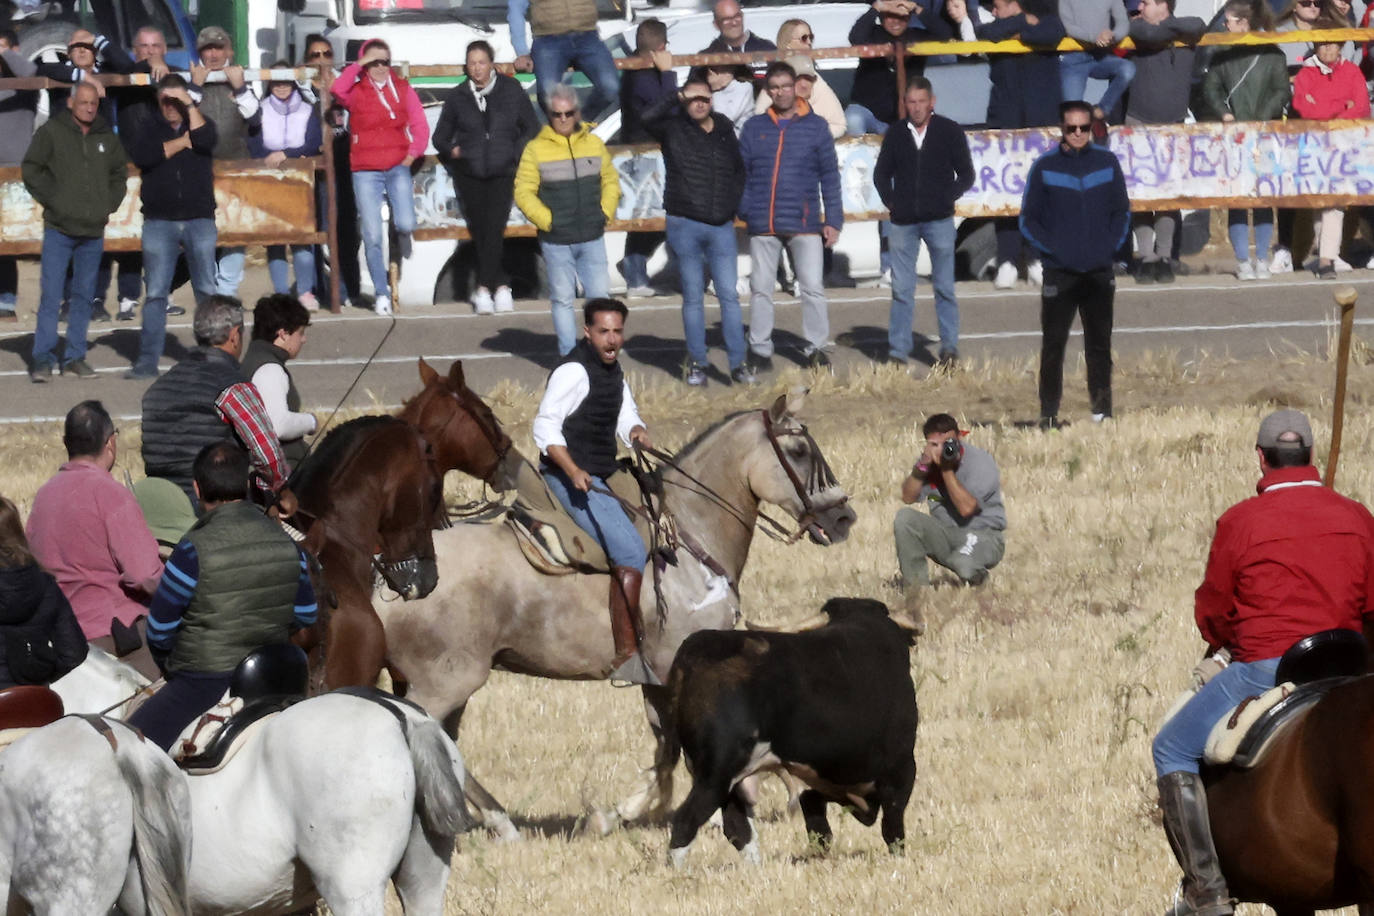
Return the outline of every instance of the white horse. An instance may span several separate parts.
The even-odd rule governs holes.
[[[117,905],[123,913],[177,916],[188,913],[187,878],[190,861],[190,801],[184,777],[162,751],[125,724],[102,719],[68,716],[24,736],[0,753],[0,893],[9,913],[62,914],[103,914]]]
[[[188,876],[191,907],[196,914],[281,914],[297,912],[323,898],[335,916],[373,916],[382,912],[388,879],[393,881],[407,914],[441,914],[456,836],[475,825],[463,799],[466,771],[457,747],[436,722],[415,705],[375,691],[329,693],[305,700],[249,728],[238,751],[214,772],[182,776],[189,802],[194,851]],[[128,666],[112,659],[99,669],[127,680]]]
[[[104,714],[121,719],[125,718],[131,713],[130,704],[136,697],[141,698],[150,682],[142,673],[95,645],[90,645],[85,660],[70,672],[51,684],[51,688],[62,698],[65,711]]]

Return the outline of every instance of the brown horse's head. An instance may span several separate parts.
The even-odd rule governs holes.
[[[466,385],[460,360],[454,362],[447,376],[442,376],[421,357],[419,361],[419,374],[424,386],[420,392],[405,403],[399,417],[418,429],[434,449],[434,456],[441,473],[456,469],[485,482],[500,492],[512,486],[506,471],[506,458],[511,448],[511,441],[486,403]]]
[[[365,578],[370,590],[370,568],[380,572],[390,587],[408,599],[428,595],[438,582],[432,530],[444,522],[443,475],[430,445],[416,428],[394,417],[358,417],[332,430],[290,478],[307,525],[324,522],[326,548],[321,552],[326,574],[332,578],[348,567]]]

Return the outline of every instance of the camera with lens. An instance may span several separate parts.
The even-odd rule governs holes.
[[[952,437],[945,440],[942,445],[940,458],[942,464],[948,464],[957,462],[960,458],[961,454],[960,447],[957,437]]]

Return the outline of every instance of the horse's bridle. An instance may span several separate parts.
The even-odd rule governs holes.
[[[495,429],[491,429],[478,412],[469,407],[458,393],[445,388],[444,393],[455,400],[458,409],[470,419],[481,432],[495,456],[496,460],[487,475],[480,479],[490,486],[513,444],[509,436],[501,433]],[[451,416],[442,427],[446,428],[455,421],[456,416]],[[505,440],[503,444],[500,440],[503,436]]]
[[[798,539],[820,518],[811,494],[819,494],[838,485],[838,481],[818,445],[804,424],[799,424],[799,430],[784,429],[780,432],[769,411],[765,409],[761,411],[766,436],[802,504],[803,513],[797,520],[798,530],[789,537],[788,544]],[[802,436],[810,447],[812,458],[811,469],[805,484],[787,459],[779,439],[780,435]],[[838,501],[825,507],[822,511],[828,511],[844,504],[848,499],[847,495]]]

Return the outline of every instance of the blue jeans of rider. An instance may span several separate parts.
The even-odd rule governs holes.
[[[581,108],[587,120],[595,120],[619,95],[620,75],[610,51],[596,30],[533,37],[531,53],[540,100],[545,101],[553,87],[564,79],[567,70],[571,65],[584,73],[595,89]]]
[[[63,365],[85,357],[92,299],[103,246],[103,238],[70,236],[48,226],[44,231],[40,271],[40,301],[33,347],[34,366],[56,366],[57,333],[60,307],[69,266],[72,273],[68,304],[67,339],[62,361]]]
[[[134,369],[149,374],[155,373],[165,344],[166,310],[178,258],[184,249],[190,271],[192,286],[197,304],[215,292],[215,242],[218,234],[212,217],[182,221],[149,219],[144,222],[142,241],[146,294],[142,315],[143,320],[139,354]]]
[[[959,325],[958,305],[955,296],[955,230],[953,218],[902,225],[891,223],[888,235],[892,264],[891,284],[892,294],[889,321],[889,352],[892,357],[903,360],[910,356],[913,348],[913,328],[917,280],[916,267],[920,244],[924,241],[929,252],[931,264],[931,282],[934,293],[940,352],[957,352]]]
[[[682,315],[686,345],[691,362],[704,366],[708,364],[704,306],[705,276],[703,269],[708,267],[720,305],[722,329],[729,365],[732,370],[744,363],[747,357],[747,345],[737,288],[738,250],[733,221],[716,226],[668,214],[666,221],[668,243],[678,261],[682,290]]]
[[[647,549],[632,521],[618,501],[605,493],[594,490],[585,493],[576,489],[562,470],[545,466],[540,469],[549,488],[577,525],[597,540],[604,550],[613,566],[643,570],[647,561]],[[605,478],[593,476],[593,486],[608,490],[609,486]]]
[[[388,170],[354,171],[352,179],[366,262],[376,296],[391,296],[388,275],[388,265],[383,254],[384,223],[382,217],[382,206],[385,201],[389,206],[392,222],[397,233],[408,235],[416,228],[413,181],[409,166],[398,165]]]
[[[1256,695],[1275,686],[1275,675],[1280,659],[1274,658],[1247,663],[1233,662],[1217,674],[1169,720],[1155,737],[1152,747],[1153,760],[1159,777],[1175,772],[1198,773],[1207,739],[1213,727],[1232,708],[1248,697]]]
[[[590,241],[571,244],[559,244],[541,241],[540,246],[545,265],[551,303],[552,317],[560,356],[568,355],[577,343],[578,318],[573,305],[579,281],[585,298],[603,298],[609,295],[607,257],[603,238],[599,237]]]

